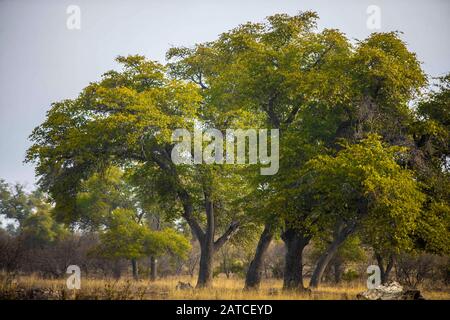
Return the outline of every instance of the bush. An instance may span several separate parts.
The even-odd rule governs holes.
[[[342,280],[346,281],[350,281],[348,282],[355,280],[359,278],[359,275],[357,271],[350,269],[346,271],[345,271],[342,276]]]

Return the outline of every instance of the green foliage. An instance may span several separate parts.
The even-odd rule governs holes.
[[[354,281],[354,280],[359,278],[359,276],[358,272],[352,269],[348,269],[350,270],[346,270],[342,275],[342,279],[349,282]]]
[[[60,224],[56,222],[51,214],[52,206],[46,195],[40,190],[36,190],[30,193],[26,192],[24,186],[20,184],[16,184],[12,186],[8,184],[4,181],[0,179],[0,215],[4,215],[8,218],[17,220],[18,225],[13,230],[10,226],[10,231],[19,235],[25,238],[27,245],[34,246],[41,246],[50,244],[64,237],[68,231]]]
[[[160,231],[148,231],[144,243],[144,250],[146,254],[157,257],[162,255],[165,253],[169,253],[173,255],[182,259],[186,259],[189,251],[191,247],[190,243],[186,237],[173,229],[167,228]]]
[[[77,99],[64,101],[53,104],[45,122],[33,131],[31,139],[34,143],[27,153],[27,160],[36,162],[37,175],[41,177],[40,183],[43,188],[48,189],[56,204],[55,210],[69,215],[76,212],[76,196],[81,190],[81,182],[88,180],[91,175],[111,165],[128,166],[141,162],[158,163],[170,142],[172,131],[176,128],[190,128],[189,122],[195,115],[200,99],[196,89],[193,85],[169,79],[165,75],[165,68],[160,64],[146,60],[140,56],[129,56],[116,59],[123,65],[123,72],[110,71],[104,74],[103,79],[86,87]]]
[[[417,105],[417,113],[419,117],[419,121],[417,125],[417,130],[416,135],[420,135],[421,140],[420,145],[428,154],[440,160],[440,163],[448,169],[448,162],[447,158],[450,154],[450,73],[444,77],[440,78],[440,82],[438,83],[437,90],[431,92]]]
[[[112,212],[112,216],[109,228],[100,234],[101,245],[94,250],[99,254],[112,259],[124,258],[127,259],[138,259],[147,256],[159,256],[166,253],[170,253],[181,258],[186,258],[187,253],[190,249],[190,243],[184,236],[171,229],[167,229],[160,231],[154,231],[136,221],[135,216],[133,211],[125,209],[117,209]]]
[[[412,128],[416,143],[417,149],[411,158],[411,162],[422,184],[423,190],[427,197],[419,223],[419,227],[416,236],[416,244],[418,249],[440,254],[448,254],[450,250],[450,182],[449,167],[450,145],[450,75],[441,78],[436,90],[430,91],[425,98],[418,103],[417,111],[418,120]]]
[[[310,211],[315,224],[311,224],[311,230],[318,232],[323,228],[327,229],[339,223],[343,223],[353,228],[364,227],[364,235],[373,246],[382,247],[388,244],[396,248],[407,248],[411,246],[410,235],[414,232],[424,198],[411,171],[400,167],[395,160],[404,150],[397,147],[385,147],[378,136],[370,135],[358,144],[347,145],[334,156],[320,155],[310,160],[300,172],[298,177],[299,185],[291,194],[304,211]],[[296,219],[295,215],[286,217],[295,225]]]
[[[304,194],[295,191],[298,185],[298,176],[307,161],[321,154],[332,154],[340,137],[353,142],[371,132],[378,132],[388,141],[407,139],[403,133],[413,119],[408,103],[419,94],[421,89],[426,83],[426,79],[415,54],[410,52],[397,33],[375,33],[363,41],[353,44],[338,30],[327,29],[318,32],[316,28],[317,15],[312,12],[304,12],[294,16],[282,14],[271,16],[263,23],[247,23],[224,33],[215,41],[199,44],[192,48],[173,48],[168,51],[169,69],[175,77],[197,84],[210,103],[206,112],[222,111],[228,125],[238,124],[281,128],[281,147],[280,172],[274,177],[252,177],[253,189],[244,206],[257,221],[279,225],[285,216],[287,226],[294,225],[305,234],[318,232],[322,215],[312,214],[310,208],[305,208],[302,203],[319,203],[322,211],[331,211],[331,203],[346,204],[343,198],[352,196],[350,190],[355,187],[350,185],[348,194],[329,202],[329,208],[323,207],[319,200],[310,198],[306,189]],[[384,186],[383,194],[389,194],[389,181],[376,181],[377,176],[367,180],[367,193],[374,195],[381,192],[372,189],[380,185]],[[352,210],[356,210],[355,203],[349,208],[334,211],[337,216],[344,212],[349,215]],[[376,205],[381,206],[382,202],[380,198]]]
[[[108,225],[110,216],[112,211],[118,208],[122,208],[136,210],[136,205],[131,186],[127,184],[123,176],[123,172],[116,167],[110,167],[100,173],[93,174],[88,180],[81,182],[80,191],[77,195],[76,210],[75,215],[68,215],[63,212],[56,212],[63,221],[70,222],[77,222],[84,229],[91,229],[95,230],[102,226]]]
[[[246,23],[220,35],[218,39],[188,48],[172,48],[166,53],[169,63],[165,66],[137,55],[117,58],[122,70],[105,72],[101,80],[86,87],[76,99],[53,103],[45,121],[31,135],[32,145],[27,153],[27,161],[35,162],[41,187],[48,191],[55,206],[52,210],[57,220],[95,229],[102,228],[102,252],[111,257],[138,258],[148,254],[156,255],[169,251],[181,256],[186,247],[182,237],[173,230],[150,230],[154,217],[162,217],[169,225],[183,217],[200,240],[207,224],[204,212],[208,201],[214,205],[214,230],[225,231],[231,221],[240,221],[241,229],[234,242],[249,245],[263,223],[273,225],[273,232],[292,227],[305,236],[317,236],[326,242],[339,224],[360,230],[359,238],[379,251],[397,252],[419,246],[433,252],[448,252],[449,208],[448,160],[449,154],[449,76],[443,77],[439,89],[420,101],[415,111],[408,106],[420,95],[427,81],[415,54],[409,51],[398,33],[373,33],[365,40],[352,43],[340,31],[332,29],[317,30],[317,13],[303,12],[293,16],[279,14],[271,16],[261,23]],[[280,171],[274,176],[259,176],[257,166],[185,165],[174,166],[170,158],[172,147],[171,136],[173,129],[184,128],[193,131],[195,120],[199,120],[203,128],[280,128]],[[24,221],[32,212],[19,187],[12,192],[2,181],[0,213]],[[357,246],[349,239],[339,252],[351,260]],[[50,230],[45,217],[40,217],[43,229]],[[414,145],[409,151],[392,145]]]
[[[0,179],[0,215],[4,215],[8,218],[13,219],[17,219],[19,223],[25,220],[32,212],[32,202],[28,194],[24,191],[24,186],[20,184],[16,184],[12,186],[5,182],[4,180]]]
[[[367,257],[362,241],[358,235],[353,235],[348,237],[339,248],[334,258],[334,259],[338,259],[343,263],[359,262],[364,261]],[[317,259],[323,252],[325,250],[331,239],[324,239],[323,235],[322,237],[318,237],[314,243],[313,257]]]
[[[348,262],[359,262],[364,261],[367,257],[366,253],[363,246],[361,239],[357,236],[351,236],[339,247],[337,255],[345,261]]]
[[[428,205],[427,210],[424,210],[420,219],[417,234],[418,248],[424,249],[428,252],[440,254],[450,254],[450,207],[448,202],[433,202]]]
[[[67,229],[64,228],[64,226],[56,222],[52,217],[48,211],[39,211],[32,214],[25,219],[21,227],[21,235],[25,237],[28,245],[33,247],[45,245],[53,243],[58,240],[64,238],[68,233]]]

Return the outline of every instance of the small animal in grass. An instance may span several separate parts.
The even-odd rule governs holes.
[[[194,289],[194,287],[188,282],[182,282],[180,280],[176,286],[176,289],[179,290],[187,290]]]

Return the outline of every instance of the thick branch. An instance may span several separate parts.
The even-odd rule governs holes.
[[[287,119],[285,120],[285,124],[287,124],[288,125],[292,123],[296,116],[300,108],[300,104],[299,104],[294,107],[293,108],[290,113]]]
[[[212,200],[211,200],[209,195],[206,191],[205,194],[205,204],[206,216],[207,220],[205,234],[205,239],[207,242],[212,244],[214,242],[215,226],[214,208]]]
[[[199,240],[201,242],[204,240],[205,234],[201,227],[193,215],[193,207],[189,194],[184,189],[178,188],[180,189],[176,192],[181,201],[183,206],[183,217],[187,222],[191,229],[194,234]]]
[[[280,126],[280,121],[274,109],[274,104],[277,97],[277,94],[273,94],[268,100],[268,102],[263,104],[262,107],[265,112],[266,110],[270,122],[274,128],[279,128]]]
[[[158,156],[154,151],[152,154],[152,158],[158,165],[162,170],[166,171],[170,175],[177,181],[174,186],[177,194],[183,206],[183,212],[182,216],[186,221],[191,229],[193,233],[201,242],[204,240],[205,234],[200,225],[193,215],[193,205],[190,197],[187,191],[181,187],[178,181],[175,169],[170,161],[164,161],[164,156]],[[167,158],[168,156],[167,150],[158,151]]]
[[[214,243],[214,250],[216,251],[220,249],[239,229],[239,222],[235,221],[231,222],[228,228],[221,237],[218,238]]]

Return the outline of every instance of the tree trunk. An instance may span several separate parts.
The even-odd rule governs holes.
[[[200,245],[201,247],[200,267],[198,280],[197,283],[197,287],[209,287],[212,285],[213,271],[214,243],[215,223],[213,203],[210,199],[208,194],[205,194],[205,205],[207,220],[206,231]]]
[[[230,278],[231,274],[230,266],[229,265],[228,261],[226,257],[224,257],[223,262],[223,271],[224,271],[227,278],[228,279]]]
[[[340,283],[342,278],[343,270],[343,264],[341,259],[339,258],[335,259],[334,260],[333,266],[334,276],[334,280],[336,284]]]
[[[324,252],[319,258],[316,264],[310,283],[309,287],[319,287],[324,272],[326,268],[334,256],[341,245],[348,237],[354,230],[354,226],[348,226],[340,225],[337,229],[335,233],[334,239]]]
[[[256,250],[254,258],[251,262],[247,271],[245,285],[245,289],[258,289],[260,285],[263,268],[264,257],[267,250],[273,237],[273,234],[269,225],[266,224],[264,229],[260,237]]]
[[[394,266],[395,262],[395,256],[393,255],[391,255],[389,259],[388,265],[387,266],[385,270],[384,276],[384,280],[383,278],[381,279],[382,283],[382,284],[386,284],[389,280],[390,278],[390,274]]]
[[[215,222],[213,208],[213,203],[209,196],[209,191],[204,186],[205,205],[207,220],[206,230],[204,232],[194,213],[194,206],[190,195],[182,186],[182,184],[179,180],[174,163],[171,160],[170,153],[165,149],[161,149],[158,155],[153,153],[152,160],[156,162],[160,168],[174,179],[174,190],[176,190],[177,195],[183,206],[183,217],[188,224],[194,236],[199,241],[201,250],[200,260],[199,275],[197,283],[197,287],[206,287],[212,285],[212,275],[213,259],[214,253],[218,251],[233,235],[239,228],[239,223],[233,220],[226,231],[214,242]]]
[[[113,275],[115,279],[119,279],[121,276],[121,267],[120,260],[115,260],[117,261],[114,261],[113,271]]]
[[[150,279],[151,281],[155,281],[157,277],[157,261],[155,257],[153,256],[151,256],[150,259]]]
[[[387,264],[385,268],[384,265],[384,260],[381,254],[376,253],[375,255],[380,271],[381,284],[385,284],[388,282],[390,277],[390,273],[395,263],[395,257],[392,253],[389,257],[388,263]]]
[[[305,290],[303,283],[303,268],[302,257],[303,251],[307,244],[309,243],[310,237],[306,237],[291,229],[288,229],[282,234],[282,238],[285,243],[286,247],[285,262],[284,273],[283,290]]]
[[[212,243],[207,240],[201,242],[201,251],[200,260],[199,273],[196,288],[212,287],[213,271],[213,265],[214,247]]]
[[[199,274],[196,287],[199,288],[212,286],[213,264],[213,260],[214,254],[239,230],[239,223],[235,221],[231,222],[227,230],[214,242],[215,230],[215,222],[213,203],[208,194],[205,192],[206,227],[205,232],[193,215],[193,206],[189,195],[184,189],[178,190],[178,195],[182,202],[184,211],[183,212],[183,216],[189,225],[193,234],[198,240],[200,244],[200,257]]]
[[[132,259],[131,262],[132,268],[132,272],[134,280],[138,280],[139,279],[138,268],[138,263],[136,259]]]

